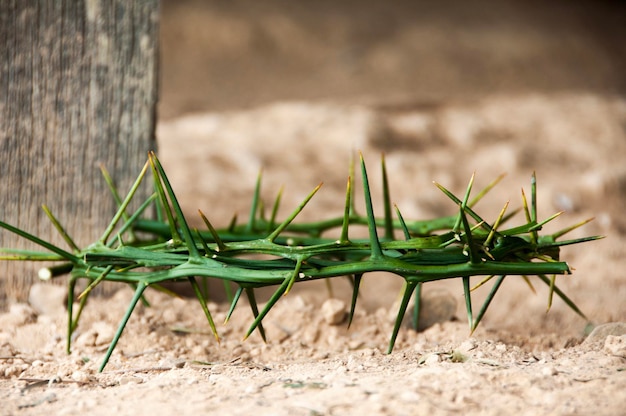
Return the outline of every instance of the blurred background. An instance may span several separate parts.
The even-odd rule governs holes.
[[[621,272],[626,248],[626,164],[626,3],[618,1],[553,0],[401,1],[179,1],[165,0],[162,4],[162,60],[158,134],[159,153],[189,220],[201,227],[196,211],[200,207],[218,227],[227,225],[234,212],[246,219],[257,171],[264,169],[262,196],[269,205],[281,185],[286,186],[280,215],[286,215],[322,180],[325,185],[298,218],[313,221],[341,214],[349,159],[360,149],[368,162],[377,213],[381,213],[379,155],[385,152],[392,196],[406,218],[425,219],[456,213],[456,207],[431,183],[434,179],[460,195],[473,171],[477,173],[476,190],[504,172],[509,174],[480,206],[479,213],[493,219],[507,200],[516,208],[521,205],[520,188],[528,189],[530,175],[536,170],[539,180],[539,209],[542,219],[564,209],[568,214],[550,226],[555,230],[595,216],[597,220],[569,236],[608,235],[607,240],[564,249],[563,257],[577,270],[573,277],[559,279],[561,285],[596,322],[626,319],[623,303],[626,293]],[[551,330],[576,333],[585,325],[560,302],[545,316],[546,289],[534,297],[522,280],[510,279],[487,325],[513,328],[527,325],[528,314]],[[391,307],[402,279],[376,275],[363,288],[366,308]],[[441,283],[461,305],[459,282]],[[324,298],[327,293],[321,284],[312,294]]]
[[[626,3],[621,1],[592,0],[406,1],[293,1],[281,0],[247,1],[164,0],[162,4],[162,50],[160,118],[167,119],[187,113],[248,108],[274,101],[297,100],[341,100],[392,105],[409,105],[480,97],[496,93],[583,91],[606,94],[626,93]]]

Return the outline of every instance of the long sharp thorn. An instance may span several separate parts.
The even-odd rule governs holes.
[[[538,221],[537,220],[537,196],[536,187],[537,189],[536,173],[534,170],[531,177],[531,220],[534,222]]]
[[[352,181],[350,175],[347,182],[345,202],[344,209],[344,214],[342,222],[342,228],[340,240],[341,243],[345,243],[349,242],[349,231],[350,215],[352,203]]]
[[[599,240],[605,238],[605,236],[590,236],[588,237],[584,237],[576,239],[559,241],[551,242],[552,243],[541,244],[541,247],[545,248],[552,247],[561,247],[563,246],[577,244],[585,242]]]
[[[142,296],[147,286],[144,282],[140,282],[137,286],[135,293],[127,310],[115,334],[111,343],[108,348],[104,358],[100,366],[98,371],[102,372],[107,364],[113,351],[114,350],[125,327],[137,303]]]
[[[149,155],[149,161],[153,177],[154,186],[159,197],[160,205],[162,213],[161,214],[162,217],[164,213],[168,223],[172,240],[180,243],[181,239],[172,210],[164,189],[163,184],[153,159],[153,155],[152,151]]]
[[[555,283],[556,279],[556,275],[552,275],[550,279],[549,290],[548,303],[546,311],[546,314],[550,310],[552,305],[554,292]]]
[[[68,324],[67,328],[66,345],[66,350],[67,354],[71,354],[71,340],[74,329],[74,319],[73,312],[74,294],[75,288],[78,278],[72,275],[69,280],[68,291],[67,304]]]
[[[267,237],[267,241],[268,240],[273,242],[280,234],[296,217],[304,208],[306,205],[321,187],[323,183],[321,183],[315,187],[298,207],[288,216],[286,220],[282,223]]]
[[[531,178],[531,209],[530,214],[532,223],[537,223],[537,194],[536,190],[537,186],[536,181],[536,173],[533,171]],[[537,230],[540,228],[536,228],[531,230],[530,235],[531,242],[536,245],[538,238],[538,234]]]
[[[394,204],[395,211],[399,221],[404,234],[405,240],[409,240],[411,237],[410,232],[406,223],[398,207]]]
[[[199,214],[209,231],[213,239],[217,245],[219,250],[217,251],[222,251],[226,249],[226,246],[220,237],[216,230],[208,219],[201,210],[198,210]]]
[[[273,206],[271,214],[271,217],[268,223],[268,227],[267,231],[269,232],[275,225],[275,222],[280,205],[281,200],[284,189],[284,186],[281,186],[278,193]]]
[[[491,226],[475,212],[468,206],[466,205],[465,211],[475,220],[479,223],[483,223],[480,226],[490,232]],[[460,206],[464,203],[461,200],[440,184],[436,182],[432,183],[437,187],[447,196],[454,202]],[[458,228],[458,224],[456,227]],[[458,216],[457,219],[458,221]]]
[[[284,294],[289,286],[292,284],[292,280],[293,276],[290,275],[284,279],[283,282],[270,298],[261,312],[256,317],[254,321],[251,325],[244,337],[244,340],[247,339],[254,330],[262,321],[267,314],[271,309]]]
[[[234,232],[237,224],[237,214],[235,213],[231,219],[231,220],[227,229],[228,229],[229,232]]]
[[[478,326],[486,312],[488,308],[496,293],[500,287],[504,279],[505,275],[499,275],[496,281],[492,287],[491,290],[481,308],[477,316],[475,321],[472,323],[470,336],[472,335]]]
[[[248,338],[249,336],[254,330],[262,321],[267,314],[280,298],[282,296],[287,293],[294,283],[299,273],[302,262],[302,258],[298,258],[296,266],[293,272],[283,280],[283,282],[280,286],[274,293],[266,304],[263,310],[256,317],[254,321],[245,335],[244,340]]]
[[[394,347],[398,333],[405,315],[410,299],[414,292],[418,282],[411,281],[407,281],[407,282],[402,299],[398,312],[389,344],[387,352],[389,354],[391,353]]]
[[[581,317],[586,320],[589,321],[586,316],[567,295],[558,288],[555,284],[553,287],[555,293],[575,312]],[[537,275],[546,285],[550,286],[550,280],[544,275]]]
[[[121,235],[130,229],[130,234],[133,240],[135,237],[132,231],[132,227],[140,216],[145,210],[158,196],[155,192],[152,195],[148,197],[132,215],[128,217],[124,224],[120,228],[116,235],[121,241]],[[117,240],[111,239],[107,245],[111,248]]]
[[[472,305],[471,296],[470,281],[470,277],[464,276],[462,279],[463,283],[464,293],[468,322],[469,322],[470,331],[472,331],[473,325],[473,318]]]
[[[568,233],[586,224],[594,220],[594,218],[590,218],[585,220],[584,220],[569,227],[567,227],[559,231],[552,234],[551,237],[555,240],[567,233]]]
[[[364,160],[362,154],[360,154],[361,170],[363,182],[364,194],[370,241],[371,253],[371,259],[379,259],[383,257],[381,245],[378,236],[372,202],[370,188]]]
[[[486,277],[477,284],[473,286],[470,290],[470,291],[474,291],[482,286],[492,279],[494,276],[495,275],[491,275]]]
[[[480,263],[481,259],[478,253],[476,245],[473,238],[471,226],[470,228],[467,217],[465,212],[466,207],[461,207],[460,212],[460,216],[466,237],[466,240],[468,248],[468,254],[470,258],[471,263],[475,264]]]
[[[230,319],[239,300],[244,289],[243,287],[239,286],[234,296],[231,301],[230,307],[224,321],[225,325]]]
[[[530,211],[526,195],[524,190],[523,188],[521,189],[523,208],[527,223],[532,223]]]
[[[497,229],[501,223],[507,209],[509,205],[509,201],[507,201],[498,216],[495,222],[484,243],[483,242],[484,247],[489,247],[491,241],[495,235]]]
[[[213,319],[211,314],[208,308],[206,301],[196,280],[194,276],[189,276],[188,279],[198,300],[200,303],[204,313],[207,319],[213,334],[217,342],[220,343],[220,339]]]
[[[416,285],[414,304],[413,313],[413,327],[416,332],[419,328],[421,302],[422,284],[421,282]]]
[[[472,207],[478,202],[492,189],[506,176],[506,173],[502,173],[493,181],[489,184],[475,196],[472,200],[468,202],[468,206]]]
[[[468,202],[475,178],[475,173],[473,173],[468,184],[464,197],[460,205],[462,209],[464,209],[468,207]],[[453,231],[458,233],[461,225],[462,218],[459,216],[453,228]]]
[[[537,293],[533,285],[528,276],[524,275],[522,275],[522,278],[529,287],[529,288],[533,294],[535,294]]]
[[[52,223],[55,228],[59,233],[71,249],[75,252],[80,252],[80,249],[69,235],[64,228],[50,210],[47,205],[43,204],[42,208]]]
[[[112,178],[109,172],[106,168],[104,164],[100,164],[100,168],[102,176],[114,199],[118,207],[122,204],[122,200]]]
[[[113,267],[114,266],[110,265],[105,268],[105,269],[97,278],[92,281],[89,285],[77,298],[77,300],[81,300],[82,298],[87,296],[101,281],[105,279],[108,274],[112,271]]]
[[[393,225],[391,205],[389,185],[384,153],[381,158],[382,178],[383,193],[384,211],[384,226],[385,234],[384,232],[385,239],[390,240],[394,240],[394,229]]]
[[[293,272],[291,280],[285,291],[284,295],[286,296],[290,291],[294,284],[296,279],[299,275],[304,258],[302,257],[298,257],[297,260],[296,265]]]
[[[537,235],[537,230],[540,230],[544,225],[558,217],[564,213],[565,212],[561,211],[554,214],[545,220],[530,227],[529,230],[532,236],[534,232],[535,238],[534,236],[536,242],[538,238]]]
[[[357,211],[356,210],[354,193],[355,191],[354,186],[351,187],[350,210],[350,214],[353,215],[357,215]],[[352,178],[353,181],[355,177],[355,163],[354,154],[352,153],[350,158],[349,171],[349,178]]]
[[[260,202],[260,197],[262,178],[262,170],[260,170],[258,176],[257,174],[257,179],[252,203],[249,215],[248,225],[247,223],[246,228],[246,233],[253,233],[256,229],[256,221],[257,213]]]
[[[202,235],[198,230],[194,228],[194,232],[196,236],[196,238],[201,244],[204,251],[205,255],[209,255],[207,254],[215,251],[213,250],[211,250],[208,246],[207,242],[206,241],[202,236]]]
[[[256,321],[259,316],[259,312],[258,307],[255,296],[254,289],[249,287],[245,289],[249,302],[250,306]],[[264,328],[262,324],[262,317],[257,326],[260,335],[263,341],[267,342]],[[250,332],[244,339],[248,337],[250,333],[255,329],[253,327]]]
[[[81,259],[74,255],[52,244],[33,235],[4,222],[0,221],[0,228],[3,228],[28,240],[36,244],[45,248],[50,251],[75,264],[81,261]]]
[[[363,274],[355,274],[353,281],[353,290],[352,294],[351,305],[348,320],[348,327],[349,329],[353,320],[356,306],[356,305]]]
[[[194,258],[197,259],[201,257],[191,233],[190,229],[186,221],[181,208],[174,193],[168,178],[165,173],[164,170],[153,151],[150,158],[151,162],[156,168],[166,190],[177,217],[179,225],[181,229],[190,258]]]
[[[142,181],[147,171],[148,167],[148,163],[146,163],[142,169],[139,175],[134,183],[131,188],[125,199],[120,206],[117,212],[101,237],[99,241],[103,244],[105,244],[118,222],[126,213],[126,209],[130,202],[134,196]]]

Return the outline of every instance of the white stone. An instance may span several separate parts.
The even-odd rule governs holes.
[[[331,299],[326,300],[322,306],[321,310],[324,321],[328,324],[333,325],[337,325],[343,322],[346,316],[346,305],[342,300],[336,299],[331,298]]]
[[[38,313],[48,315],[53,315],[61,313],[65,310],[66,288],[62,286],[52,284],[40,283],[36,283],[31,286],[29,293],[28,302]]]

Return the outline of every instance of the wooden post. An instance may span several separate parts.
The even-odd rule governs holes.
[[[106,166],[122,193],[127,191],[147,158],[148,151],[155,148],[155,127],[157,91],[159,0],[57,0],[5,0],[0,7],[0,219],[66,247],[40,208],[45,202],[80,246],[96,241],[115,211],[115,204],[101,176],[99,164]],[[5,302],[25,299],[40,265],[1,261],[0,266],[0,310]],[[35,247],[3,230],[0,234],[0,247]]]

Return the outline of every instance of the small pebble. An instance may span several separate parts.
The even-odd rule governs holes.
[[[27,324],[35,323],[37,320],[37,313],[32,307],[27,304],[21,303],[15,303],[10,305],[9,312],[1,315],[0,318],[0,325],[2,328],[23,326]]]
[[[65,310],[65,301],[67,289],[63,286],[47,283],[36,283],[31,286],[29,293],[28,302],[39,314],[54,315],[61,313]]]
[[[77,370],[78,371],[74,371],[71,375],[71,379],[78,382],[86,383],[90,381],[90,375],[83,371]]]
[[[337,325],[343,322],[346,316],[346,304],[342,301],[338,299],[328,299],[323,303],[321,310],[323,318],[326,323],[330,325]]]
[[[617,336],[613,335],[607,335],[604,345],[604,351],[609,354],[620,357],[626,358],[626,335]]]
[[[607,323],[596,327],[583,342],[583,346],[590,346],[597,347],[598,350],[604,346],[606,338],[610,335],[619,336],[626,335],[626,323],[622,322],[615,322],[613,323]]]
[[[472,350],[474,350],[478,345],[475,339],[470,338],[462,342],[458,349],[459,352],[466,354]]]
[[[141,384],[143,381],[143,379],[139,377],[132,375],[124,375],[120,378],[119,383],[119,385],[136,384]]]
[[[545,376],[554,376],[558,374],[558,372],[554,366],[547,366],[543,368],[542,367],[541,373]]]
[[[430,354],[425,357],[422,359],[423,364],[428,365],[432,365],[436,364],[440,362],[440,358],[439,354]]]

